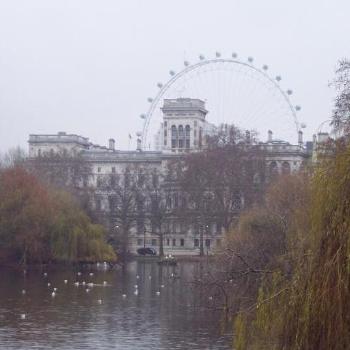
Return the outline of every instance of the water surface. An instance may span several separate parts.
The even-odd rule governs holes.
[[[127,350],[150,349],[230,349],[230,336],[221,334],[220,316],[198,304],[198,292],[193,289],[190,282],[199,264],[181,262],[178,267],[160,267],[154,262],[139,262],[131,262],[125,271],[119,270],[90,269],[74,270],[28,270],[26,274],[21,271],[0,269],[0,349],[27,349],[123,349]],[[81,285],[83,281],[98,284],[91,288]],[[57,288],[56,296],[52,297],[53,288]],[[73,284],[77,281],[81,282],[78,287]],[[25,314],[25,319],[21,319],[21,314]],[[103,286],[104,280],[109,285]]]

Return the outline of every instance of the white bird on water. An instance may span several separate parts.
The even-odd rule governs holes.
[[[137,274],[136,279],[139,279],[141,277],[138,275]]]
[[[91,271],[89,274],[89,276],[93,276],[94,275]]]
[[[47,273],[46,272],[43,274],[45,278],[46,276],[47,278]]]
[[[103,281],[103,285],[106,286],[107,285],[107,281]]]
[[[78,287],[79,286],[79,282],[75,282],[74,285]]]
[[[126,294],[122,294],[122,297],[125,298],[126,298]]]
[[[26,319],[26,314],[21,314],[20,317],[22,320]]]
[[[77,275],[80,276],[81,274],[81,272],[78,272]]]
[[[56,295],[55,291],[54,293],[53,291],[51,294],[52,297],[55,297]]]
[[[97,300],[98,304],[102,304],[102,300],[100,299]]]
[[[24,288],[22,291],[23,296],[25,293],[26,295],[26,290]]]
[[[67,284],[68,282],[67,278],[66,280],[65,278],[64,283]]]
[[[90,291],[91,290],[87,288],[86,291],[86,293],[89,293]]]
[[[156,294],[158,297],[160,295],[160,291],[157,291]]]
[[[47,286],[50,287],[51,285],[51,283],[47,283]]]
[[[134,292],[134,295],[138,295],[139,293],[137,288]]]
[[[55,288],[52,289],[56,292],[57,290],[56,286]]]

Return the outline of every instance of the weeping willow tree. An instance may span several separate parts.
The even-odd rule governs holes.
[[[93,224],[88,216],[81,208],[76,200],[67,192],[54,190],[40,182],[34,175],[29,173],[24,168],[16,166],[0,170],[0,263],[18,263],[25,264],[30,263],[65,262],[71,263],[78,262],[116,261],[116,256],[112,247],[105,242],[105,233],[102,226]]]
[[[52,220],[52,226],[50,232],[50,247],[53,260],[57,261],[80,262],[115,261],[116,257],[112,247],[106,243],[104,239],[105,235],[104,228],[100,225],[93,224],[88,216],[79,207],[70,194],[60,191],[53,194],[53,200],[55,203]]]
[[[288,274],[282,268],[264,280],[260,289],[253,317],[241,313],[236,319],[236,349],[283,349],[287,350],[308,349],[316,350],[329,349],[350,349],[350,145],[344,145],[344,140],[332,150],[315,171],[310,184],[311,196],[309,215],[309,229],[305,231],[302,239],[296,225],[289,233],[289,246],[285,257],[280,257],[292,264],[292,273]],[[299,218],[296,214],[288,220],[298,222]]]

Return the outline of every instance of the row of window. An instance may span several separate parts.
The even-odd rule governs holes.
[[[185,240],[184,238],[176,239],[175,238],[171,239],[167,238],[166,240],[165,238],[164,245],[167,246],[171,246],[175,247],[177,246],[184,247],[185,245]],[[151,244],[152,246],[156,246],[158,245],[158,241],[157,239],[153,239],[144,241],[144,239],[137,239],[137,245],[140,246]],[[211,246],[212,240],[210,239],[205,239],[204,242],[203,242],[206,248],[210,248]],[[196,239],[193,240],[193,247],[198,248],[200,245],[200,240],[196,238]],[[221,246],[221,239],[216,239],[216,246]]]

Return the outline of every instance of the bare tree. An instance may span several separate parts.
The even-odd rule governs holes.
[[[335,108],[333,112],[332,123],[336,130],[337,130],[348,135],[350,131],[350,62],[348,59],[344,59],[339,62],[338,67],[336,71],[336,77],[332,84],[337,89],[338,94],[335,100]]]
[[[121,256],[123,260],[127,259],[128,254],[129,238],[131,230],[135,223],[137,218],[137,205],[141,203],[141,198],[137,197],[140,193],[136,190],[137,186],[136,174],[128,167],[120,174],[112,174],[99,180],[98,187],[103,190],[104,195],[107,191],[109,203],[109,216],[111,228],[112,231],[116,232],[116,239],[113,244],[120,249]]]
[[[200,255],[204,255],[203,238],[204,231],[212,223],[216,223],[218,232],[222,226],[227,233],[237,219],[243,208],[248,208],[262,197],[265,183],[265,157],[251,132],[244,133],[233,126],[221,126],[217,134],[207,140],[207,148],[199,153],[189,154],[178,162],[181,171],[178,171],[180,187],[189,201],[185,214],[192,217],[192,221],[196,223],[200,236]]]
[[[164,256],[164,235],[167,230],[167,226],[170,210],[166,200],[167,198],[167,192],[166,185],[164,181],[164,176],[155,171],[148,175],[148,180],[146,186],[146,191],[145,191],[148,204],[148,217],[149,225],[151,228],[151,232],[159,237],[159,256],[162,257]]]

